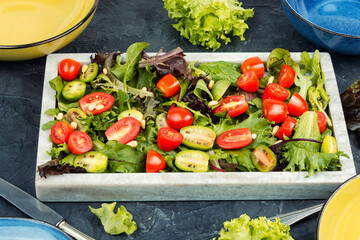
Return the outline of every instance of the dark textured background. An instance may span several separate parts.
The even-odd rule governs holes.
[[[99,208],[101,203],[48,203],[46,204],[64,216],[72,225],[97,239],[209,239],[215,237],[222,227],[222,223],[245,213],[251,217],[270,216],[295,210],[323,202],[323,200],[275,201],[257,201],[210,201],[166,202],[121,202],[133,215],[139,229],[129,237],[125,235],[111,236],[105,233],[98,219],[90,211],[88,206]],[[31,194],[35,195],[34,182],[43,79],[46,57],[34,60],[21,62],[0,62],[0,176]],[[162,47],[167,51],[179,46],[186,52],[206,52],[203,48],[194,46],[185,39],[170,25],[174,22],[168,18],[161,0],[106,1],[102,0],[92,21],[86,30],[74,41],[59,52],[66,53],[92,53],[100,50],[111,51],[118,50],[125,51],[130,44],[139,41],[145,41],[151,43],[147,51],[157,51]],[[233,38],[231,43],[222,46],[218,51],[229,52],[268,52],[277,47],[285,48],[292,52],[303,51],[325,50],[317,47],[301,36],[288,21],[282,9],[280,0],[243,0],[244,8],[254,8],[255,16],[248,21],[250,28],[245,34],[246,42]],[[340,93],[360,77],[360,58],[331,53]],[[291,233],[295,239],[313,239],[316,229],[316,214],[292,226]],[[0,216],[28,217],[1,198],[0,203]],[[360,171],[360,156],[359,135],[349,132],[350,140],[358,174]]]

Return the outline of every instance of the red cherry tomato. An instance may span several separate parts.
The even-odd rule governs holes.
[[[232,118],[240,115],[245,112],[248,108],[248,103],[244,95],[236,95],[232,96],[229,96],[225,98],[221,101],[219,106],[214,109],[213,110],[214,113],[220,113],[226,111],[228,111],[230,117]]]
[[[159,172],[161,170],[165,169],[166,165],[166,162],[162,156],[157,152],[153,150],[149,149],[148,151],[146,163],[146,172],[149,173]]]
[[[106,111],[110,109],[112,106],[114,102],[114,97],[111,95],[107,93],[101,92],[95,92],[85,96],[79,100],[79,105],[82,111],[88,115],[88,111],[92,113],[93,115],[97,115]]]
[[[237,80],[237,85],[244,91],[252,93],[257,91],[259,87],[259,79],[254,71],[250,70],[242,74]]]
[[[280,70],[278,77],[278,84],[279,84],[285,88],[290,88],[294,82],[295,76],[296,75],[295,70],[291,67],[285,64],[284,64]]]
[[[92,141],[90,137],[87,133],[80,131],[75,131],[69,136],[68,145],[69,150],[74,154],[82,154],[91,150],[93,146],[93,145]]]
[[[262,99],[275,99],[280,101],[284,101],[288,98],[289,94],[289,92],[282,86],[278,84],[274,83],[268,83],[264,91]]]
[[[78,75],[80,71],[81,65],[80,63],[72,59],[64,59],[59,63],[58,68],[58,72],[61,78],[66,81],[70,81],[75,79]]]
[[[295,126],[297,122],[297,120],[293,118],[288,116],[283,122],[281,126],[275,135],[278,139],[285,140],[284,137],[284,135],[288,137],[290,137]]]
[[[105,132],[105,134],[108,140],[115,140],[123,144],[125,144],[135,139],[138,134],[140,130],[140,125],[139,121],[135,118],[131,117],[126,117],[121,119],[108,128]]]
[[[170,127],[178,131],[182,128],[188,126],[192,125],[193,121],[193,117],[190,111],[184,108],[178,107],[172,107],[168,112],[167,120],[169,127]]]
[[[227,131],[222,133],[217,137],[216,142],[221,148],[228,149],[235,149],[247,146],[248,145],[252,142],[252,136],[249,128],[238,128],[240,129],[235,129]]]
[[[255,71],[258,78],[260,79],[263,77],[264,73],[264,65],[262,61],[259,57],[252,57],[247,59],[242,63],[240,68],[242,73],[244,73],[250,70]]]
[[[298,117],[308,110],[308,106],[305,100],[296,92],[295,92],[291,98],[288,104],[288,109],[289,115],[296,117]]]
[[[319,111],[316,111],[317,114],[318,124],[320,132],[321,133],[325,131],[326,127],[326,118],[325,114]]]
[[[184,138],[182,134],[177,131],[176,130],[169,127],[162,127],[164,128],[160,128],[157,138],[157,144],[160,149],[164,151],[170,151],[176,149],[182,142]]]
[[[283,102],[278,100],[272,99],[266,99],[264,100],[263,101],[262,108],[262,112],[263,116],[271,122],[273,122],[276,124],[278,124],[282,122],[286,119],[288,110],[287,107],[287,105]]]
[[[168,98],[173,96],[179,93],[180,91],[180,84],[177,79],[173,75],[169,73],[164,76],[157,82],[156,87],[158,89],[163,93],[165,98]]]
[[[71,126],[65,122],[63,121],[59,121],[55,123],[51,129],[51,133],[50,136],[52,141],[56,144],[60,144],[67,143],[69,138],[70,134],[74,132],[73,128],[71,128]]]

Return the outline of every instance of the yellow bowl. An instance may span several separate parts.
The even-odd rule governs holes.
[[[331,196],[327,201],[324,206],[318,220],[317,237],[318,240],[338,240],[342,239],[347,240],[360,240],[360,175],[356,175],[341,185]]]
[[[1,31],[0,38],[0,61],[17,61],[38,58],[56,51],[64,47],[76,38],[87,26],[91,20],[96,10],[99,0],[0,0],[0,27]]]

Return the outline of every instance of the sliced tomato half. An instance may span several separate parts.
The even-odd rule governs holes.
[[[284,64],[280,70],[278,77],[278,84],[279,84],[285,88],[289,88],[293,85],[295,78],[295,74],[296,76],[295,70],[291,67],[285,64]]]
[[[247,92],[253,93],[257,91],[259,87],[259,79],[254,71],[250,70],[242,74],[237,80],[236,84],[243,90]]]
[[[318,124],[320,132],[321,133],[325,131],[326,127],[326,117],[324,113],[319,111],[316,111],[317,115]]]
[[[240,68],[242,73],[244,73],[251,70],[255,72],[259,79],[260,79],[263,77],[265,69],[264,64],[261,59],[257,56],[255,57],[251,57],[247,59],[242,63]]]
[[[176,130],[169,127],[162,127],[164,128],[160,128],[157,138],[157,144],[160,149],[164,151],[170,151],[176,149],[182,142],[184,138],[182,134],[177,131]]]
[[[126,117],[121,119],[108,128],[105,132],[105,134],[108,140],[115,140],[123,144],[125,144],[135,139],[138,134],[140,130],[140,125],[139,121],[135,118],[131,117]]]
[[[169,73],[164,76],[157,82],[156,87],[158,89],[162,92],[165,98],[168,98],[173,96],[179,93],[180,91],[180,84],[176,78],[176,77]]]
[[[162,156],[157,152],[153,150],[149,149],[148,151],[146,163],[146,171],[147,173],[151,173],[158,172],[162,170],[166,167],[166,162]]]
[[[69,138],[70,134],[74,132],[73,128],[67,123],[63,121],[59,121],[55,123],[51,129],[51,131],[50,136],[52,141],[56,144],[60,144],[67,143]]]
[[[301,95],[296,92],[295,92],[291,98],[288,104],[288,109],[289,115],[296,117],[300,117],[302,114],[308,110],[308,106],[306,102]]]
[[[80,131],[75,131],[69,136],[68,145],[69,150],[74,154],[82,154],[87,152],[91,150],[93,146],[93,145],[92,141],[90,137],[87,133]]]
[[[248,107],[248,103],[244,95],[236,95],[232,96],[229,96],[225,98],[221,101],[219,106],[214,109],[213,110],[214,113],[219,113],[223,112],[228,111],[230,117],[232,118],[240,115],[247,111]]]
[[[277,124],[281,123],[286,119],[288,111],[287,106],[285,102],[273,99],[265,99],[264,101],[263,99],[262,109],[262,113],[264,118],[268,119],[269,122],[273,122]]]
[[[110,109],[112,106],[114,102],[114,97],[111,95],[107,93],[101,92],[95,92],[85,96],[79,100],[79,105],[82,111],[88,115],[88,111],[92,113],[93,115],[97,115],[102,113]]]
[[[284,101],[288,98],[289,94],[289,92],[282,86],[276,83],[268,83],[264,91],[262,99],[274,99],[282,101]]]
[[[278,139],[285,140],[284,137],[284,135],[289,138],[297,122],[297,120],[293,118],[288,116],[283,122],[281,126],[275,135]]]
[[[252,142],[252,136],[249,128],[238,128],[240,129],[235,129],[227,131],[222,133],[217,137],[216,142],[221,148],[228,149],[236,149],[247,146],[248,145]]]

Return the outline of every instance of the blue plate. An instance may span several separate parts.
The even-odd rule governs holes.
[[[316,44],[334,52],[351,55],[360,55],[360,0],[282,0],[282,6],[288,18],[294,27],[306,38]]]
[[[3,217],[5,218],[0,218],[0,240],[18,239],[37,240],[45,239],[48,240],[71,240],[71,238],[64,233],[59,229],[51,225],[44,222],[32,219],[20,218],[9,218]]]

